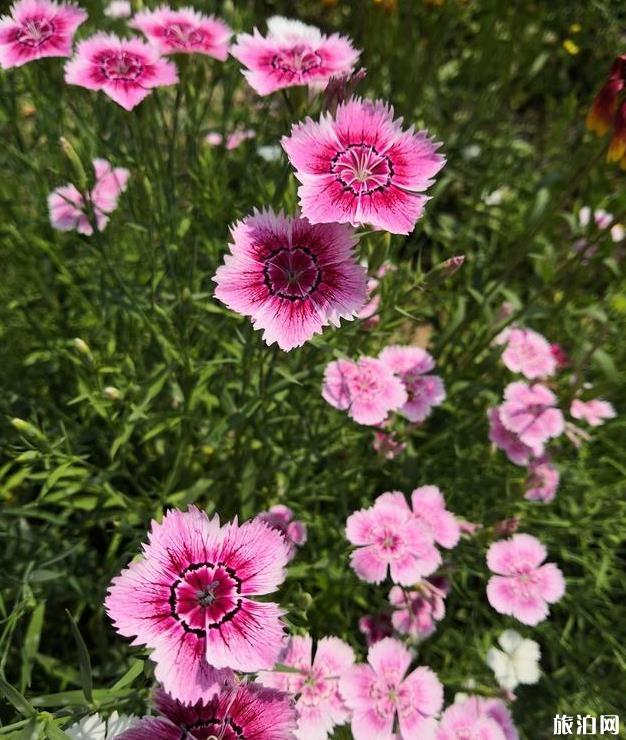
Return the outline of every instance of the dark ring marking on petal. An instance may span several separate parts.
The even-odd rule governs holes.
[[[298,77],[322,66],[323,61],[321,55],[317,52],[305,47],[296,47],[278,53],[273,56],[270,63],[273,68],[289,74],[293,77]]]
[[[393,162],[389,156],[381,153],[372,145],[363,142],[348,145],[344,150],[338,152],[332,157],[329,170],[331,174],[335,175],[335,179],[345,192],[349,192],[355,196],[370,196],[378,192],[382,192],[391,186],[395,173]],[[352,169],[349,163],[340,161],[348,157],[352,154],[366,154],[369,159],[373,156],[379,159],[373,166],[379,168],[383,164],[383,172],[379,174],[372,172],[362,181],[360,190],[355,188],[352,182],[347,182],[345,174]],[[367,187],[366,184],[368,179],[381,179],[381,175],[384,176],[384,182]]]
[[[297,246],[290,249],[286,247],[280,247],[272,251],[265,259],[263,270],[264,282],[270,294],[293,302],[304,301],[317,290],[322,280],[322,271],[317,257],[310,248],[303,246]],[[295,294],[279,290],[274,287],[270,273],[270,262],[280,254],[286,252],[288,253],[301,252],[305,254],[311,259],[312,265],[316,271],[315,277],[308,288],[303,291],[304,295]]]

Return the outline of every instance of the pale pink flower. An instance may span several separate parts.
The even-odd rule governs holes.
[[[98,91],[101,90],[108,96],[126,110],[130,111],[151,93],[152,88],[176,84],[178,80],[177,69],[173,63],[161,57],[155,48],[137,38],[121,39],[113,34],[97,33],[78,44],[74,57],[65,64],[65,79],[67,83]]]
[[[88,17],[86,11],[72,3],[58,3],[51,0],[18,0],[9,9],[10,14],[0,16],[0,66],[4,69],[21,66],[28,62],[47,57],[71,57],[73,37],[77,29]]]
[[[393,626],[389,615],[381,613],[374,615],[365,615],[359,619],[358,624],[359,631],[364,635],[366,644],[370,646],[386,637],[393,636]]]
[[[376,431],[374,434],[373,449],[382,457],[387,460],[393,460],[406,450],[406,443],[399,440],[393,432],[381,431]]]
[[[377,325],[380,321],[380,317],[377,313],[379,309],[381,299],[379,294],[374,294],[380,283],[379,279],[370,277],[367,282],[367,295],[368,301],[357,314],[357,318],[361,320],[363,328],[370,329]]]
[[[572,401],[570,409],[570,413],[573,418],[586,421],[590,426],[595,427],[603,424],[605,420],[615,418],[616,416],[616,411],[611,403],[600,399],[594,399],[585,402],[577,398]]]
[[[132,10],[131,3],[127,0],[111,0],[104,10],[104,14],[109,17],[116,19],[129,18],[132,14]]]
[[[349,516],[346,525],[346,537],[352,544],[357,546],[351,557],[351,566],[362,580],[372,583],[380,583],[385,579],[389,570],[392,581],[398,584],[410,586],[425,576],[432,574],[441,565],[441,557],[433,542],[433,534],[429,527],[416,517],[407,515],[408,507],[402,508],[397,502],[383,496],[377,499],[372,507],[355,512]]]
[[[291,637],[279,660],[280,664],[297,669],[297,673],[278,670],[271,672],[261,672],[257,679],[263,684],[286,692],[296,697],[296,708],[298,716],[298,725],[294,736],[299,740],[324,740],[332,734],[335,727],[346,723],[349,718],[349,712],[339,692],[339,679],[354,663],[354,653],[351,647],[337,637],[324,637],[317,642],[315,654],[313,658],[313,644],[310,635]]]
[[[549,439],[560,436],[564,430],[564,418],[562,413],[556,406],[557,399],[553,392],[544,385],[537,383],[530,385],[523,382],[515,382],[508,385],[505,390],[503,403],[499,408],[499,420],[508,431],[518,435],[520,441],[531,448],[535,456],[541,456],[544,451],[544,445]]]
[[[242,143],[247,140],[253,139],[256,137],[256,133],[254,129],[236,129],[227,135],[226,139],[225,148],[230,151],[235,149]],[[213,131],[206,134],[205,141],[212,146],[221,146],[224,142],[224,137],[218,132]]]
[[[506,348],[502,355],[503,362],[510,371],[520,373],[530,379],[534,379],[553,375],[556,371],[557,364],[549,342],[540,334],[530,329],[516,327],[509,330],[506,336]]]
[[[335,408],[348,411],[349,416],[358,423],[368,425],[379,425],[385,421],[389,412],[398,410],[406,403],[407,395],[403,383],[379,360],[367,356],[355,362],[344,360],[333,361],[326,367],[322,392],[324,399]]]
[[[471,738],[477,740],[518,740],[519,735],[513,724],[511,715],[505,704],[500,699],[488,699],[477,696],[467,696],[451,705],[443,712],[439,726],[436,733],[436,740],[467,740]]]
[[[230,53],[245,67],[243,73],[251,87],[260,95],[267,95],[284,88],[306,85],[321,89],[328,83],[331,77],[351,71],[361,52],[355,50],[349,38],[336,34],[329,36],[323,35],[319,29],[297,21],[276,16],[268,20],[268,35],[264,38],[256,28],[253,34],[240,34]]]
[[[257,518],[282,534],[287,545],[290,561],[296,555],[296,548],[305,544],[307,540],[307,530],[306,525],[302,522],[294,519],[294,513],[290,508],[284,505],[278,504],[273,506],[266,512],[262,512],[257,515]]]
[[[444,157],[437,153],[438,143],[434,143],[425,131],[416,133],[411,129],[403,132],[401,119],[394,120],[392,108],[382,101],[372,101],[355,98],[339,106],[335,115],[323,114],[318,123],[309,118],[292,127],[291,135],[283,137],[282,144],[301,184],[298,190],[302,211],[313,223],[332,222],[370,225],[374,228],[400,234],[409,234],[421,216],[428,198],[423,192],[433,183],[433,179],[445,163]]]
[[[407,401],[400,411],[409,421],[415,423],[424,421],[430,414],[433,407],[439,406],[446,398],[445,388],[442,379],[429,373],[435,367],[435,361],[429,353],[418,347],[393,345],[385,348],[379,355],[379,359],[391,369],[403,382],[407,392]]]
[[[392,638],[385,638],[370,647],[368,653],[368,663],[355,665],[345,673],[340,681],[340,691],[352,713],[351,729],[355,740],[391,740],[396,737],[402,740],[433,740],[437,724],[434,717],[441,709],[443,702],[443,688],[436,674],[429,668],[420,666],[407,675],[412,658],[411,653],[400,641]],[[399,733],[394,736],[394,725],[397,716]]]
[[[364,268],[357,263],[354,253],[356,238],[350,227],[337,224],[313,225],[303,218],[267,211],[255,212],[231,228],[233,243],[229,245],[230,250],[213,279],[217,285],[215,296],[232,310],[252,318],[254,329],[264,329],[263,339],[268,345],[276,342],[282,350],[288,351],[303,344],[329,324],[339,326],[341,318],[351,320],[365,302],[366,276]]]
[[[253,683],[243,682],[235,686],[223,687],[207,701],[188,706],[176,700],[160,689],[156,692],[154,702],[160,717],[144,717],[123,733],[116,736],[116,740],[178,740],[182,738],[232,740],[243,738],[250,740],[293,740],[296,723],[296,712],[292,699],[285,693]]]
[[[613,214],[603,209],[597,209],[592,212],[588,206],[583,206],[579,212],[579,222],[582,227],[586,228],[590,223],[592,215],[595,226],[600,230],[606,230],[611,224],[615,220]],[[625,232],[623,226],[619,224],[614,224],[611,228],[610,233],[614,243],[623,240]]]
[[[522,442],[517,434],[512,432],[505,428],[500,419],[500,407],[493,407],[488,410],[489,426],[489,438],[492,443],[505,452],[510,461],[518,465],[526,465],[533,454],[533,449]]]
[[[168,511],[160,525],[153,521],[148,543],[143,545],[143,558],[132,562],[111,584],[105,606],[118,632],[127,637],[134,637],[134,645],[146,645],[153,650],[151,657],[156,664],[156,677],[173,696],[188,704],[211,697],[218,682],[227,679],[230,672],[215,669],[230,669],[248,672],[272,668],[281,649],[283,636],[282,611],[276,603],[254,600],[254,596],[273,593],[284,579],[289,550],[282,535],[256,519],[239,525],[236,520],[221,527],[217,515],[211,519],[201,511],[192,506],[186,513],[176,510]]]
[[[94,218],[98,231],[104,231],[109,219],[108,215],[116,209],[119,196],[126,188],[130,172],[124,168],[113,168],[111,164],[103,159],[94,159],[92,164],[95,172],[95,184],[91,191],[84,196],[74,185],[69,184],[56,188],[48,197],[48,203],[51,225],[56,229],[64,231],[74,230],[85,235],[90,235],[94,232],[90,216]]]
[[[487,554],[487,563],[490,570],[496,574],[490,578],[487,587],[487,595],[490,605],[499,613],[512,616],[525,624],[533,626],[546,619],[549,612],[548,605],[558,602],[565,593],[565,583],[561,570],[553,563],[542,564],[547,555],[544,545],[536,538],[527,534],[516,534],[511,539],[496,542],[491,545]]]
[[[400,634],[409,635],[420,641],[425,639],[434,633],[436,626],[436,622],[441,620],[445,615],[445,598],[450,586],[444,577],[432,577],[418,582],[414,588],[410,590],[394,586],[389,593],[389,600],[394,610],[392,614],[392,624]]]
[[[526,499],[548,503],[554,500],[558,487],[560,479],[559,473],[548,456],[544,456],[531,461],[528,468],[528,476],[526,482],[526,490],[524,495]]]
[[[155,45],[162,54],[174,54],[178,53],[191,54],[196,53],[210,56],[224,62],[228,56],[229,42],[233,32],[224,21],[213,16],[207,16],[189,7],[180,8],[175,10],[163,5],[153,10],[147,10],[137,13],[129,25],[141,31],[151,43]]]

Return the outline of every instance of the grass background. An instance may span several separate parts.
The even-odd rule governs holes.
[[[623,173],[602,159],[606,144],[585,132],[583,119],[615,55],[624,50],[626,13],[620,2],[380,1],[297,3],[298,18],[352,36],[369,73],[359,92],[392,101],[398,114],[440,138],[448,163],[438,180],[425,218],[408,238],[375,234],[362,239],[360,249],[373,268],[387,256],[399,269],[383,280],[381,323],[371,332],[355,321],[287,355],[265,346],[246,320],[229,313],[212,299],[212,276],[226,249],[229,223],[264,205],[294,210],[297,185],[284,158],[268,163],[258,155],[259,145],[273,145],[303,113],[318,110],[297,95],[258,98],[245,84],[237,63],[192,58],[179,64],[183,86],[160,90],[129,115],[103,96],[62,84],[62,60],[49,60],[0,73],[0,262],[0,559],[0,666],[8,681],[26,696],[37,713],[27,721],[10,704],[0,705],[1,733],[30,738],[50,731],[50,711],[59,720],[97,708],[142,712],[152,681],[146,655],[115,635],[101,607],[108,582],[136,552],[150,520],[168,507],[194,503],[224,517],[248,517],[276,502],[287,503],[309,527],[309,541],[295,560],[280,596],[295,630],[338,634],[365,655],[357,618],[384,606],[387,590],[359,583],[349,567],[343,528],[347,515],[383,491],[433,483],[443,488],[450,509],[487,529],[454,550],[446,619],[420,649],[420,660],[438,672],[450,699],[471,678],[482,688],[496,688],[483,656],[501,631],[510,626],[541,643],[544,676],[538,686],[522,688],[512,711],[524,738],[551,737],[554,714],[626,714],[624,630],[625,422],[620,414],[578,452],[563,438],[553,448],[563,480],[555,503],[545,507],[523,500],[523,472],[489,447],[485,414],[511,379],[491,345],[503,300],[514,304],[517,319],[564,346],[573,363],[557,384],[564,407],[584,380],[623,413],[626,300],[622,254],[605,234],[589,234],[599,251],[587,264],[572,253],[580,206],[603,207],[626,220]],[[387,343],[427,338],[446,384],[449,398],[419,430],[405,431],[410,449],[395,461],[381,461],[371,450],[372,434],[326,404],[319,395],[323,368],[338,355],[377,354]],[[540,537],[567,577],[568,592],[545,623],[532,630],[491,611],[484,596],[489,525],[513,514],[522,519],[521,529]],[[132,170],[129,188],[105,232],[92,238],[52,231],[45,198],[52,188],[77,178],[74,167],[57,142],[64,136],[85,166],[97,155]],[[239,31],[259,26],[274,12],[295,16],[294,2],[203,2]],[[202,142],[209,129],[226,132],[238,125],[256,128],[258,138],[229,153]],[[84,666],[65,609],[75,618],[89,653],[95,695],[86,700]],[[91,14],[79,37],[103,27],[121,31],[124,25],[103,17],[100,3],[84,2]],[[447,281],[428,271],[456,253],[467,256],[463,268]],[[106,386],[119,388],[120,400],[106,399]],[[489,206],[488,194],[500,190],[502,201]],[[15,429],[14,416],[30,425]],[[77,349],[76,336],[90,348]]]

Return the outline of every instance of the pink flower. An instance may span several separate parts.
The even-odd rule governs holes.
[[[569,365],[569,356],[560,344],[556,343],[552,343],[550,346],[551,351],[556,363],[557,371]]]
[[[48,197],[48,202],[51,225],[56,229],[64,231],[75,230],[82,234],[89,235],[93,234],[93,228],[90,218],[90,210],[93,215],[98,231],[103,231],[108,222],[108,215],[116,209],[119,196],[126,188],[130,172],[124,168],[114,168],[105,159],[94,159],[93,164],[95,175],[95,185],[85,198],[74,185],[69,184],[56,188]]]
[[[303,213],[312,223],[333,222],[370,225],[375,228],[401,234],[409,234],[422,214],[428,197],[422,194],[433,182],[433,178],[446,162],[436,151],[439,145],[433,142],[426,132],[402,131],[402,119],[393,120],[393,109],[383,102],[355,98],[339,106],[334,117],[326,112],[317,123],[310,119],[293,126],[291,136],[282,138],[282,145],[296,171],[296,175],[301,183],[298,192]]]
[[[361,52],[354,49],[349,39],[338,34],[324,36],[317,28],[276,16],[268,20],[268,36],[263,38],[256,28],[253,34],[240,34],[230,53],[245,67],[243,73],[248,82],[259,95],[267,95],[284,88],[307,85],[317,88],[323,88],[332,77],[351,71]]]
[[[359,631],[363,634],[367,645],[370,646],[386,637],[393,636],[393,626],[390,617],[386,614],[377,614],[375,615],[365,615],[359,619],[358,624]]]
[[[377,278],[369,278],[367,282],[367,302],[358,313],[357,316],[363,323],[363,327],[370,330],[380,322],[380,316],[377,315],[380,305],[381,298],[379,294],[373,294],[378,287],[380,282]]]
[[[582,227],[587,228],[590,223],[592,215],[596,227],[600,230],[606,230],[615,220],[613,214],[602,209],[597,209],[592,212],[588,206],[583,206],[579,212],[579,222]],[[610,231],[611,237],[614,242],[618,242],[624,239],[624,228],[619,224],[615,224]]]
[[[340,681],[340,691],[352,713],[351,727],[355,740],[392,740],[395,736],[405,740],[427,740],[434,737],[436,722],[434,717],[441,709],[443,702],[443,690],[440,681],[431,669],[421,666],[406,675],[412,659],[409,651],[398,639],[386,638],[369,647],[367,664],[356,665],[346,671]],[[400,734],[394,736],[394,723],[397,715]]]
[[[518,465],[526,465],[533,454],[533,450],[521,441],[518,435],[508,430],[502,423],[500,416],[500,407],[495,407],[488,410],[488,414],[490,427],[489,432],[489,437],[490,441],[505,452],[510,461]]]
[[[564,420],[562,412],[555,407],[557,399],[553,392],[544,385],[536,383],[531,386],[523,382],[515,382],[506,386],[503,403],[499,408],[499,418],[503,426],[509,431],[518,435],[520,441],[532,449],[535,456],[541,456],[544,451],[544,445],[547,440],[561,435],[564,430]]]
[[[228,48],[232,30],[221,20],[213,16],[207,16],[189,7],[185,7],[175,10],[163,5],[153,10],[147,10],[137,13],[129,25],[141,31],[151,43],[155,45],[162,54],[182,53],[187,54],[197,53],[210,56],[224,62],[228,55]]]
[[[356,362],[345,360],[339,360],[332,362],[326,367],[322,392],[323,398],[335,408],[348,411],[349,416],[358,423],[368,425],[377,425],[384,422],[389,412],[400,409],[406,402],[407,396],[403,383],[379,360],[368,357],[364,357]]]
[[[511,539],[496,542],[491,545],[487,554],[487,563],[490,570],[498,575],[491,576],[487,586],[487,595],[490,605],[499,613],[513,616],[523,623],[533,626],[546,619],[549,612],[548,604],[556,603],[561,599],[565,591],[565,584],[561,570],[553,563],[542,564],[546,557],[546,549],[540,541],[534,537],[526,534],[516,534]]]
[[[298,672],[261,672],[257,678],[263,684],[286,692],[297,697],[296,708],[298,715],[298,724],[295,736],[300,740],[324,740],[333,733],[334,727],[346,723],[349,718],[349,712],[339,692],[339,678],[354,664],[354,654],[352,648],[337,637],[325,637],[318,641],[314,657],[312,640],[310,635],[291,637],[285,650],[280,657],[281,664],[297,669]]]
[[[436,740],[465,740],[470,737],[479,740],[518,740],[518,734],[513,724],[511,716],[505,704],[500,699],[487,699],[476,696],[469,696],[461,700],[458,700],[444,711],[436,735]]]
[[[502,356],[502,360],[507,368],[513,372],[518,372],[530,379],[551,376],[556,372],[557,363],[552,351],[550,343],[540,334],[532,330],[523,328],[513,328],[506,333],[506,348]]]
[[[340,318],[351,319],[365,302],[366,286],[365,269],[356,262],[354,254],[356,239],[351,228],[336,224],[312,225],[304,218],[286,216],[267,210],[247,217],[232,228],[233,244],[213,279],[218,284],[214,295],[231,309],[241,314],[252,317],[254,328],[264,330],[263,338],[268,345],[276,341],[281,349],[288,351],[303,344],[330,323],[339,326]]]
[[[526,483],[525,498],[529,500],[541,501],[547,503],[551,502],[555,497],[558,488],[560,477],[559,472],[546,455],[531,462],[528,469],[528,477]]]
[[[372,507],[355,512],[349,516],[346,525],[346,537],[350,542],[358,547],[351,555],[351,566],[362,580],[372,583],[380,583],[386,578],[388,569],[394,582],[403,585],[411,585],[435,571],[441,562],[441,557],[433,542],[432,531],[415,516],[407,516],[407,507],[403,508],[390,498],[385,498],[395,494],[387,494],[378,498]]]
[[[21,66],[28,62],[46,57],[69,57],[72,52],[73,37],[77,29],[88,17],[86,12],[73,3],[58,3],[51,0],[19,0],[10,7],[10,15],[0,15],[0,66],[4,69]]]
[[[225,740],[244,738],[251,740],[293,740],[296,723],[296,713],[291,698],[285,693],[253,683],[243,682],[236,686],[223,688],[205,703],[199,702],[193,706],[187,706],[174,699],[162,690],[157,690],[154,702],[160,717],[145,717],[134,724],[132,728],[116,736],[117,740],[179,740],[183,738],[221,738]]]
[[[456,546],[460,538],[460,527],[454,515],[446,509],[444,497],[439,488],[432,485],[427,485],[415,489],[411,495],[412,511],[409,507],[403,492],[387,492],[378,497],[376,503],[397,507],[405,515],[411,515],[427,527],[436,543],[445,548],[452,548]]]
[[[436,628],[436,622],[441,620],[445,615],[445,600],[449,587],[445,578],[432,578],[420,581],[415,589],[408,590],[395,586],[390,590],[389,597],[390,604],[395,608],[392,617],[393,626],[400,634],[409,635],[418,640],[423,640],[433,634]]]
[[[306,525],[302,522],[293,519],[294,515],[293,511],[286,506],[278,504],[273,506],[266,512],[262,512],[257,515],[258,519],[282,534],[287,545],[290,561],[295,556],[296,548],[306,543],[307,539],[307,532]]]
[[[577,398],[572,401],[570,409],[570,413],[573,418],[586,421],[590,426],[595,427],[604,423],[604,420],[616,417],[616,412],[611,403],[600,399],[595,399],[585,402]]]
[[[429,353],[419,347],[394,345],[385,348],[379,355],[379,359],[391,369],[403,382],[407,391],[408,398],[407,402],[400,411],[410,422],[422,422],[430,415],[432,408],[441,404],[447,398],[443,382],[438,376],[427,373],[435,367],[435,361]]]
[[[273,667],[282,646],[283,628],[282,611],[275,603],[254,601],[252,597],[274,592],[283,580],[288,559],[288,549],[282,535],[261,522],[253,520],[240,525],[235,521],[220,527],[217,515],[211,519],[201,511],[192,506],[186,513],[176,510],[168,511],[161,525],[153,521],[148,543],[143,546],[143,559],[131,563],[111,584],[105,606],[118,632],[127,637],[135,637],[133,644],[153,648],[152,658],[157,665],[155,675],[167,691],[184,703],[191,703],[211,696],[217,681],[224,679],[224,671],[216,673],[215,668],[250,672]]]
[[[101,90],[127,111],[131,110],[150,94],[152,88],[176,84],[179,80],[175,65],[161,57],[155,48],[137,38],[121,39],[112,34],[98,33],[78,44],[74,57],[65,64],[65,81],[69,84],[77,85],[92,90]]]
[[[252,129],[238,129],[228,134],[226,138],[225,148],[230,151],[236,148],[245,141],[256,137],[256,132]],[[209,132],[205,138],[206,142],[213,146],[219,146],[224,143],[223,136],[218,132]]]
[[[376,431],[374,434],[373,448],[380,456],[387,460],[393,460],[406,450],[407,445],[399,440],[392,432],[380,431]]]

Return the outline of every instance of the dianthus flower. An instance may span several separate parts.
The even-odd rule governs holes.
[[[570,413],[573,418],[586,421],[590,426],[595,427],[603,424],[605,420],[615,418],[616,414],[614,407],[611,403],[600,399],[594,399],[585,402],[577,398],[572,401],[570,409]]]
[[[177,69],[173,63],[161,57],[155,48],[137,38],[121,39],[113,34],[97,33],[78,44],[74,57],[65,64],[65,81],[69,84],[80,86],[91,90],[102,91],[127,111],[131,110],[150,94],[152,88],[176,84],[178,80]]]
[[[48,203],[51,225],[56,229],[64,231],[74,230],[85,235],[91,235],[93,230],[90,214],[94,218],[98,231],[103,231],[108,223],[108,215],[116,209],[119,196],[126,188],[130,172],[124,168],[113,168],[111,164],[103,159],[94,159],[95,185],[86,197],[73,185],[69,184],[56,188],[48,197]]]
[[[339,692],[339,678],[354,664],[354,653],[351,647],[337,637],[324,637],[318,641],[314,657],[312,640],[309,635],[291,637],[279,660],[281,664],[297,670],[293,672],[276,671],[259,673],[258,680],[263,684],[286,692],[296,697],[296,708],[298,716],[298,723],[295,735],[299,740],[324,740],[333,733],[334,728],[347,722],[349,718],[349,712]]]
[[[387,460],[392,460],[405,451],[407,446],[405,442],[400,441],[393,432],[381,431],[374,431],[373,449],[382,457]]]
[[[98,714],[92,714],[82,718],[79,722],[75,723],[68,727],[64,728],[64,733],[74,740],[113,740],[120,737],[121,733],[131,728],[138,722],[139,718],[134,716],[124,715],[120,715],[115,710],[108,718],[104,719]]]
[[[379,355],[379,359],[391,369],[403,382],[407,392],[407,401],[400,411],[410,422],[418,423],[424,421],[430,414],[433,407],[438,406],[445,400],[446,396],[443,381],[437,376],[428,373],[435,367],[435,361],[429,353],[419,347],[391,345],[385,348]]]
[[[488,699],[477,696],[469,696],[456,701],[443,712],[439,726],[436,733],[436,740],[465,740],[469,738],[476,738],[480,740],[518,740],[519,735],[513,724],[511,715],[505,704],[500,699]]]
[[[503,426],[509,431],[517,434],[521,442],[530,447],[536,456],[541,456],[544,451],[544,445],[551,438],[560,436],[564,430],[564,420],[562,412],[556,406],[557,399],[553,392],[544,385],[537,383],[530,385],[523,382],[515,382],[508,385],[505,390],[503,403],[499,408],[499,419]]]
[[[243,315],[252,317],[254,328],[264,330],[263,338],[267,344],[277,343],[282,350],[288,351],[303,344],[329,324],[339,325],[341,318],[351,319],[366,301],[366,270],[356,262],[354,251],[356,239],[350,227],[337,224],[313,225],[304,218],[286,216],[269,211],[254,213],[232,227],[233,244],[213,279],[217,286],[214,295],[229,308]]]
[[[358,624],[359,631],[364,635],[366,644],[370,646],[386,637],[393,636],[393,627],[391,619],[389,615],[383,613],[374,615],[365,615],[359,619]]]
[[[346,523],[346,537],[352,544],[357,546],[351,557],[351,565],[361,579],[371,583],[380,583],[386,578],[388,569],[392,580],[396,583],[409,586],[435,571],[441,562],[441,557],[433,542],[433,534],[429,527],[414,516],[407,516],[407,511],[383,495],[376,500],[374,506],[352,513]]]
[[[354,49],[349,38],[336,34],[324,36],[318,28],[275,15],[267,21],[268,35],[264,38],[256,28],[253,34],[239,34],[231,51],[232,55],[245,67],[243,73],[251,87],[260,95],[267,95],[284,88],[306,85],[322,89],[332,77],[351,71],[361,52]]]
[[[326,367],[322,392],[323,398],[335,408],[348,411],[349,416],[358,423],[368,425],[379,425],[385,421],[390,411],[396,411],[406,403],[407,395],[404,385],[380,360],[368,357],[364,357],[356,362],[345,360],[333,361]]]
[[[502,360],[505,366],[513,372],[520,373],[529,379],[551,376],[556,372],[556,360],[552,352],[550,343],[540,334],[530,329],[516,327],[501,333],[500,342],[505,343],[506,347],[502,355]]]
[[[205,138],[205,141],[212,146],[219,146],[223,144],[226,150],[230,151],[235,149],[246,140],[254,139],[256,136],[256,131],[253,129],[236,129],[227,135],[225,140],[221,133],[215,131],[209,132]]]
[[[340,681],[340,691],[352,713],[351,727],[355,740],[390,739],[396,736],[402,740],[426,739],[433,737],[436,726],[435,716],[441,709],[443,702],[443,689],[438,677],[430,668],[420,666],[407,675],[412,658],[411,653],[399,640],[386,638],[371,646],[368,651],[368,663],[356,665],[346,671]],[[399,731],[397,736],[393,734],[397,716]]]
[[[446,579],[441,577],[424,579],[417,583],[415,588],[409,590],[394,586],[389,592],[389,601],[394,609],[392,616],[392,624],[400,634],[409,635],[418,640],[423,640],[433,634],[436,628],[436,622],[441,620],[445,615],[445,597],[448,592],[449,586]]]
[[[179,53],[190,54],[197,53],[210,56],[224,62],[228,55],[229,40],[233,32],[224,21],[213,16],[207,16],[189,7],[185,7],[174,10],[164,5],[152,10],[147,10],[137,13],[129,25],[141,31],[151,43],[155,45],[162,54],[175,54]]]
[[[132,14],[132,8],[131,3],[127,0],[111,0],[103,11],[106,16],[116,19],[129,18]]]
[[[434,177],[444,165],[445,159],[436,151],[439,145],[433,142],[426,132],[402,131],[402,119],[393,120],[393,109],[382,101],[372,101],[355,98],[338,106],[335,116],[325,113],[317,123],[310,118],[293,126],[290,136],[283,137],[282,144],[301,184],[298,193],[303,214],[313,223],[333,222],[370,225],[374,228],[400,234],[409,234],[421,216],[428,198],[423,193],[433,182]]]
[[[487,587],[488,602],[497,612],[515,617],[523,623],[533,626],[546,619],[549,612],[548,605],[560,601],[565,591],[565,584],[561,570],[553,563],[542,564],[547,555],[545,547],[537,538],[526,534],[516,534],[511,539],[496,542],[491,545],[487,554],[487,563],[490,570],[496,574],[490,578]]]
[[[72,3],[58,3],[51,0],[19,0],[10,7],[10,15],[0,15],[0,66],[4,69],[21,66],[28,62],[46,57],[69,57],[72,52],[73,37],[78,27],[87,19],[88,15],[83,9]]]
[[[179,740],[184,737],[196,740],[210,740],[215,737],[221,740],[293,740],[296,721],[295,708],[288,694],[252,683],[243,682],[236,686],[223,688],[205,703],[199,702],[192,706],[186,706],[159,689],[155,696],[155,707],[162,716],[144,718],[132,728],[119,735],[117,740]]]
[[[272,668],[282,647],[283,630],[282,611],[276,603],[255,601],[252,597],[274,592],[283,580],[288,559],[288,549],[282,535],[256,519],[239,525],[236,520],[221,527],[217,515],[211,519],[202,511],[191,506],[186,513],[176,510],[168,511],[160,525],[153,521],[148,543],[143,546],[142,558],[133,562],[111,582],[105,606],[118,632],[127,637],[135,637],[133,644],[153,648],[152,657],[156,664],[156,677],[168,692],[187,704],[210,697],[218,684],[229,679],[230,671],[214,669],[230,669],[249,672]]]
[[[492,443],[505,452],[510,461],[517,465],[526,465],[533,454],[533,449],[521,441],[518,435],[508,430],[502,423],[500,416],[500,407],[493,407],[488,410],[489,426],[489,438]]]
[[[560,479],[560,474],[547,455],[540,457],[529,462],[528,473],[526,484],[525,498],[529,500],[541,501],[547,503],[551,502],[555,497],[558,487]]]
[[[294,514],[292,510],[286,506],[278,504],[273,506],[266,512],[260,512],[257,516],[258,519],[282,534],[285,540],[288,550],[290,561],[295,556],[296,548],[301,546],[307,542],[307,532],[306,525],[302,522],[294,519]]]
[[[506,630],[498,637],[498,642],[501,648],[491,647],[486,655],[486,663],[494,672],[496,679],[501,687],[513,692],[519,684],[534,684],[538,682],[540,677],[539,659],[541,655],[540,648],[537,642],[524,638],[517,632],[513,630]]]

